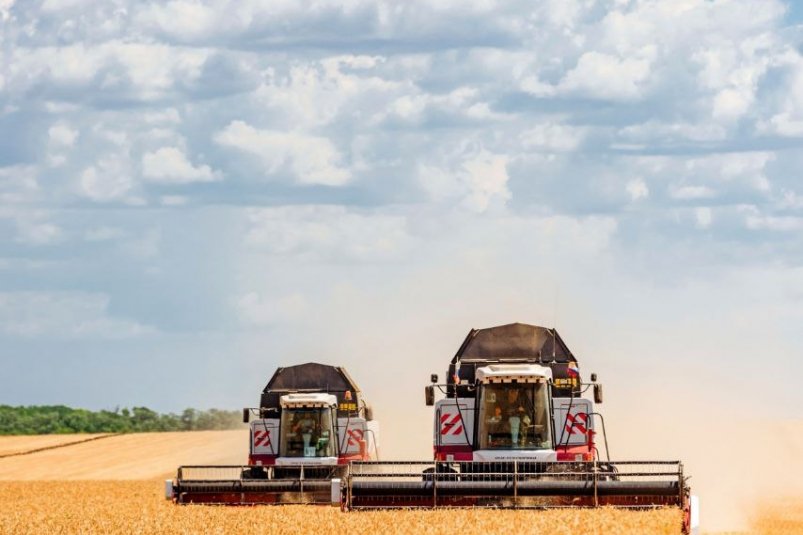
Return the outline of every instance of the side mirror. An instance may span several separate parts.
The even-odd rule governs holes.
[[[595,373],[591,373],[590,378],[591,382],[594,383],[597,381],[597,374]]]
[[[436,374],[431,374],[430,378],[431,382],[431,383],[435,384],[438,383],[438,375]]]
[[[596,404],[601,404],[603,401],[603,394],[602,385],[600,384],[594,384],[594,400]]]
[[[243,411],[243,423],[249,423],[250,419],[250,411],[248,408],[244,408]]]
[[[425,400],[426,406],[433,406],[434,404],[434,386],[430,385],[425,387]]]
[[[369,421],[373,420],[373,410],[371,406],[367,405],[366,404],[364,412],[366,420]]]

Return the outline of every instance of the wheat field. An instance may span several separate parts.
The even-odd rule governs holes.
[[[343,512],[332,506],[266,506],[258,507],[178,506],[161,498],[163,482],[159,480],[143,481],[0,482],[0,534],[150,534],[163,533],[208,534],[238,533],[275,534],[308,533],[390,534],[482,533],[605,534],[678,534],[681,519],[679,510],[662,510],[639,512],[616,510],[506,511],[470,510]]]
[[[163,480],[174,476],[176,467],[182,464],[240,464],[247,458],[247,430],[180,433],[155,433],[108,436],[85,442],[88,435],[67,435],[16,437],[0,437],[0,452],[11,453],[35,452],[4,457],[0,453],[0,534],[33,533],[95,534],[162,533],[287,533],[336,531],[347,533],[441,533],[449,531],[486,534],[511,532],[585,534],[680,533],[680,512],[676,510],[636,512],[609,509],[556,511],[492,511],[488,510],[390,511],[342,513],[337,508],[295,506],[259,507],[177,506],[163,499]],[[750,518],[741,532],[760,535],[803,534],[803,502],[794,491],[789,498],[753,504],[745,510]],[[706,500],[704,495],[702,515],[705,526]],[[734,505],[733,514],[744,514]]]

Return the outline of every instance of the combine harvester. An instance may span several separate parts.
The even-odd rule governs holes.
[[[379,427],[359,388],[344,368],[312,363],[278,368],[263,391],[259,408],[243,409],[243,421],[250,424],[250,451],[247,466],[182,466],[178,468],[176,480],[166,480],[166,497],[177,503],[240,504],[340,503],[341,482],[350,461],[377,459]]]
[[[695,532],[698,524],[697,499],[692,496],[680,461],[610,461],[603,417],[594,408],[602,402],[602,387],[591,373],[589,384],[582,381],[577,360],[555,330],[519,323],[484,329],[471,330],[451,362],[445,384],[439,384],[435,374],[425,390],[426,404],[434,407],[434,462],[351,462],[344,481],[343,506],[345,510],[423,507],[481,507],[534,508],[611,506],[636,509],[676,506],[684,511],[683,532]],[[599,428],[605,445],[605,458],[601,458],[597,443]],[[435,403],[436,389],[444,395]]]

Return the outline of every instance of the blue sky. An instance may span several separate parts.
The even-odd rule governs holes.
[[[623,410],[642,384],[684,398],[726,397],[729,407],[760,411],[761,404],[774,403],[781,417],[801,417],[800,373],[803,312],[803,52],[800,8],[777,1],[722,0],[493,2],[314,2],[238,2],[0,1],[0,348],[0,404],[61,403],[92,408],[146,405],[162,410],[252,405],[275,366],[311,360],[346,364],[380,410],[390,411],[406,398],[419,410],[421,388],[431,372],[441,372],[469,328],[517,321],[558,326],[569,346],[610,384],[612,411]],[[742,394],[754,384],[760,404]]]

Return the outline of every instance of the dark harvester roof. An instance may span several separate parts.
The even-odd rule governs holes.
[[[344,368],[314,363],[308,363],[299,365],[278,368],[264,389],[263,393],[270,391],[296,391],[339,392],[350,391],[358,393],[359,389]]]
[[[556,330],[533,325],[518,323],[480,329],[472,329],[452,360],[453,365],[459,357],[460,363],[479,362],[507,361],[548,362],[568,362],[577,360],[560,337]]]

